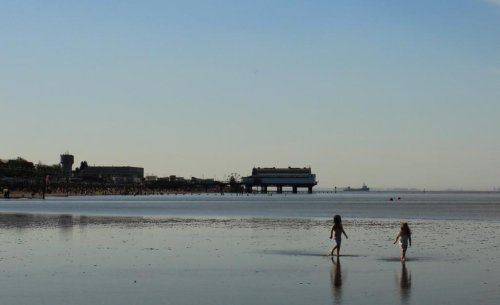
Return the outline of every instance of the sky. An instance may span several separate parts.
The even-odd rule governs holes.
[[[57,164],[62,153],[74,154],[76,167],[83,161],[96,166],[143,166],[147,175],[194,177],[222,179],[233,173],[249,176],[253,167],[311,167],[320,187],[360,186],[364,183],[373,188],[394,188],[491,190],[500,186],[500,0],[424,0],[414,1],[364,0],[296,1],[292,0],[134,1],[19,1],[1,0],[0,5],[0,159],[23,157],[36,163]]]

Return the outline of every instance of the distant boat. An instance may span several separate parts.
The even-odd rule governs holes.
[[[349,186],[342,191],[347,192],[361,192],[359,191],[363,192],[368,191],[371,189],[365,185],[367,184],[362,184],[364,185],[360,188],[352,188]]]

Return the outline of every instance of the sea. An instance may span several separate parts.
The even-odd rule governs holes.
[[[106,216],[178,217],[251,218],[296,218],[327,219],[336,214],[349,218],[400,219],[446,220],[483,221],[500,222],[500,192],[421,192],[417,193],[377,192],[360,192],[346,193],[280,194],[182,194],[135,196],[88,196],[48,197],[44,200],[32,199],[0,200],[0,213],[27,213]]]
[[[286,304],[290,305],[315,304],[393,304],[416,305],[424,304],[491,305],[500,303],[500,192],[400,192],[322,193],[310,194],[190,194],[186,193],[142,196],[88,196],[48,197],[44,199],[0,199],[0,304],[14,305],[29,304],[59,304],[72,305],[95,304],[125,305],[130,304],[215,305],[226,304],[259,305]],[[347,237],[343,237],[339,257],[329,255],[335,242],[330,239],[332,219],[335,214],[341,215]],[[408,248],[406,260],[401,262],[400,248],[395,239],[402,221],[408,222],[412,232],[412,246]]]

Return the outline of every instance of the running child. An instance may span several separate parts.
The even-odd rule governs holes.
[[[337,253],[337,258],[339,255],[340,248],[341,246],[342,234],[344,234],[347,240],[348,237],[345,232],[342,225],[341,216],[339,215],[335,215],[333,219],[334,223],[331,230],[330,239],[332,239],[334,235],[336,244],[334,248],[331,251],[331,256],[335,255],[334,254],[335,249]]]
[[[394,244],[399,241],[400,246],[401,250],[401,261],[405,262],[407,248],[410,246],[411,248],[411,231],[408,225],[408,223],[404,222],[405,223],[401,223],[400,230],[394,242]]]

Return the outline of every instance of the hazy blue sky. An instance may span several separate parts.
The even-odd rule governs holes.
[[[59,154],[68,151],[75,156],[75,166],[85,160],[92,165],[124,165],[145,167],[145,173],[163,176],[171,174],[220,179],[233,172],[248,176],[253,166],[311,166],[321,186],[326,187],[367,184],[373,187],[413,187],[431,189],[492,189],[500,186],[500,0],[336,1],[185,1],[1,1],[0,6],[0,159],[20,157],[47,164],[59,163]]]

